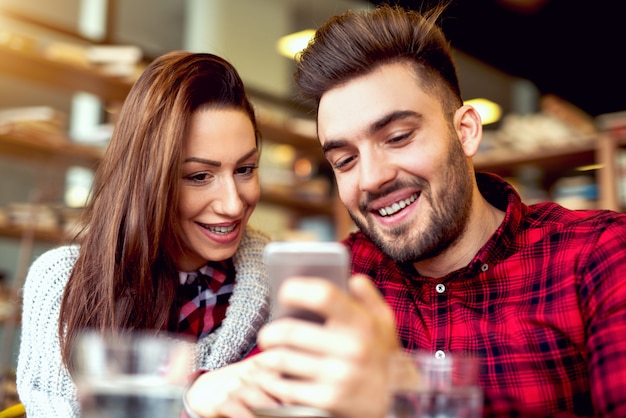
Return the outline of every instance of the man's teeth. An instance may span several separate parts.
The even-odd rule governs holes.
[[[379,214],[382,216],[389,216],[394,214],[409,205],[413,203],[417,198],[417,193],[408,198],[394,203],[390,206],[385,207],[378,210]]]
[[[204,225],[205,228],[213,233],[224,234],[231,232],[235,229],[235,225],[227,226],[210,226]]]

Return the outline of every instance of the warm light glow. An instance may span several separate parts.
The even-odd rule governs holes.
[[[277,164],[282,165],[290,165],[294,160],[296,156],[296,151],[294,147],[288,144],[279,144],[272,148],[272,158]]]
[[[485,125],[497,122],[501,117],[501,108],[498,104],[491,101],[487,99],[482,98],[478,98],[465,101],[464,104],[473,106],[477,111],[481,117],[482,124]]]
[[[294,33],[281,37],[278,41],[276,47],[279,53],[284,56],[291,59],[297,59],[297,55],[305,48],[313,37],[315,30],[313,29],[308,29]]]
[[[589,165],[581,166],[576,168],[576,171],[581,171],[581,172],[598,170],[604,168],[604,164],[591,164]]]
[[[312,162],[308,159],[303,157],[297,159],[294,164],[294,171],[297,176],[301,178],[306,178],[310,177],[313,171],[313,167]]]

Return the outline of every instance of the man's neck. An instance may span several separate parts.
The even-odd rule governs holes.
[[[467,226],[463,233],[462,237],[446,250],[437,256],[432,258],[414,263],[415,269],[424,277],[440,278],[445,276],[468,265],[497,229],[503,221],[505,213],[487,202],[477,189],[475,190],[473,203]]]

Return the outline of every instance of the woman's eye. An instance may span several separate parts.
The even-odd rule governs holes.
[[[244,166],[240,167],[235,170],[235,174],[247,176],[253,175],[254,171],[259,167],[255,165],[250,165],[248,166]]]
[[[203,172],[199,173],[196,173],[185,177],[186,180],[196,183],[202,183],[207,181],[212,177],[209,173]]]

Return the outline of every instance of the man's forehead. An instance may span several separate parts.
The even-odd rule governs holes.
[[[366,75],[357,77],[341,85],[330,90],[323,95],[318,106],[317,122],[318,134],[322,141],[328,136],[337,137],[354,134],[356,130],[369,129],[371,124],[391,113],[401,111],[414,111],[421,114],[421,108],[427,105],[432,107],[434,98],[426,93],[420,86],[416,77],[408,65],[401,63],[386,65]]]

